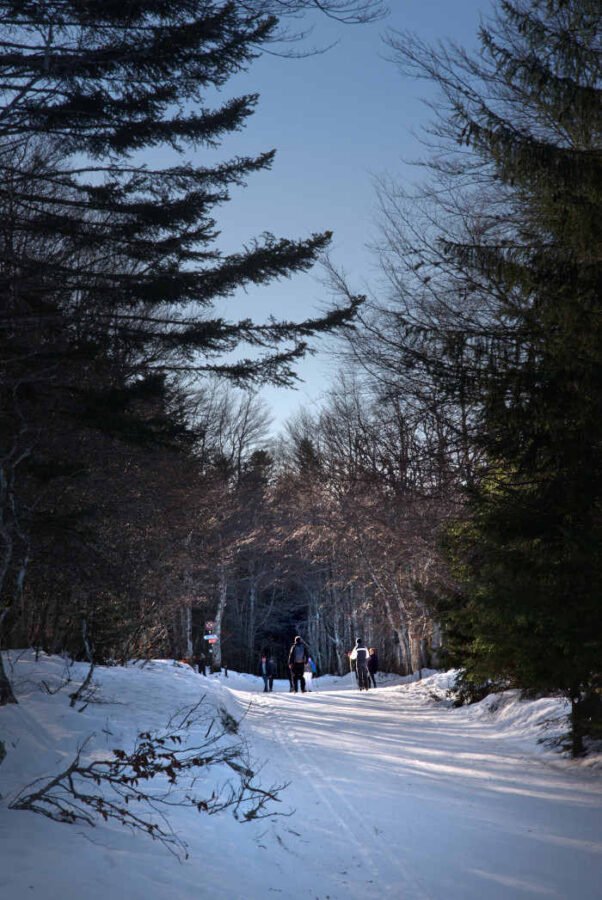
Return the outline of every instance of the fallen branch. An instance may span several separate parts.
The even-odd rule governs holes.
[[[174,715],[164,732],[140,732],[132,750],[114,749],[110,758],[84,763],[82,757],[94,735],[89,736],[78,748],[74,758],[67,768],[49,780],[39,779],[23,789],[10,804],[9,809],[34,811],[62,823],[82,822],[93,827],[98,819],[113,820],[135,831],[140,831],[161,842],[179,858],[187,858],[187,845],[174,833],[165,811],[172,806],[188,806],[211,815],[231,807],[236,818],[244,821],[276,815],[266,810],[270,801],[279,802],[278,794],[287,785],[280,785],[265,789],[255,783],[256,773],[249,764],[247,746],[243,741],[223,743],[223,739],[231,735],[231,723],[227,721],[212,734],[213,718],[199,745],[186,748],[184,739],[192,726],[199,724],[203,717],[194,714],[198,708],[198,703],[190,710]],[[200,770],[223,764],[236,775],[236,781],[227,778],[220,788],[203,797],[190,793],[175,795],[174,791],[184,775],[190,775],[194,787]],[[148,784],[158,778],[167,782],[164,794],[150,794]]]

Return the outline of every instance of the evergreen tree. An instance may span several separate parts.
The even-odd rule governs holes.
[[[160,148],[178,150],[215,146],[225,134],[241,128],[256,104],[253,94],[232,98],[212,109],[210,91],[222,87],[230,76],[246,67],[277,26],[275,18],[249,13],[234,3],[161,3],[49,2],[39,3],[2,3],[4,39],[0,55],[1,145],[0,187],[13,198],[17,227],[47,239],[62,235],[72,252],[57,262],[32,253],[7,275],[2,288],[16,295],[6,313],[13,316],[18,303],[20,333],[37,326],[39,315],[31,322],[23,285],[44,265],[47,289],[55,295],[59,286],[62,312],[76,302],[90,341],[108,344],[164,369],[220,370],[240,380],[258,378],[286,383],[292,376],[289,362],[304,353],[306,336],[345,320],[343,312],[308,323],[229,321],[206,314],[213,303],[247,284],[258,284],[308,268],[328,241],[328,233],[297,241],[264,236],[239,253],[223,256],[215,247],[214,207],[227,200],[229,187],[270,166],[274,152],[235,159],[207,167],[179,161],[172,166],[150,166],[141,162],[141,152]],[[22,148],[41,135],[51,142],[54,159],[22,185]],[[236,348],[241,341],[268,350],[267,356],[225,365],[215,357]]]
[[[470,518],[453,541],[463,594],[447,611],[461,645],[458,659],[473,680],[491,678],[534,689],[562,689],[573,702],[574,753],[582,750],[581,734],[595,706],[602,653],[602,522],[602,326],[600,315],[602,208],[602,17],[599,4],[590,0],[503,0],[493,24],[480,30],[482,57],[473,59],[460,50],[430,50],[408,37],[392,40],[404,66],[434,80],[446,93],[448,113],[435,131],[471,149],[468,163],[457,154],[437,162],[439,175],[466,197],[463,208],[471,222],[463,234],[440,233],[437,262],[421,272],[423,284],[445,272],[447,299],[455,293],[453,313],[431,305],[432,319],[421,323],[419,340],[407,341],[414,359],[459,403],[459,388],[471,392],[476,443],[483,455],[483,465],[469,497]],[[479,210],[476,192],[466,193],[467,182],[474,183],[490,207]]]
[[[272,318],[266,323],[228,320],[213,311],[213,305],[249,284],[260,284],[308,269],[330,240],[328,231],[298,241],[263,235],[236,254],[219,252],[214,208],[229,199],[229,189],[271,165],[273,152],[206,165],[191,162],[192,151],[217,147],[224,135],[242,128],[258,99],[252,94],[224,99],[218,93],[233,75],[243,70],[278,33],[277,9],[287,16],[315,6],[310,0],[295,0],[290,4],[147,0],[0,0],[0,204],[5,215],[0,243],[0,586],[4,634],[31,560],[32,515],[38,491],[48,492],[48,480],[71,478],[96,464],[88,432],[96,430],[121,441],[164,440],[179,425],[164,422],[169,408],[166,374],[217,372],[240,382],[289,383],[294,377],[293,362],[305,353],[310,336],[351,322],[357,303],[300,323]],[[377,13],[377,3],[333,1],[324,10],[358,21]],[[11,699],[0,666],[0,702]],[[252,348],[244,359],[227,356],[243,346]],[[139,404],[141,393],[155,402]]]

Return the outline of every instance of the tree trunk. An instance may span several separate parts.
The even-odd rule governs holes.
[[[419,678],[423,677],[421,671],[424,663],[423,644],[422,638],[419,634],[413,633],[410,636],[409,642],[411,655],[411,670],[410,674],[417,672]]]
[[[570,716],[571,730],[571,754],[573,758],[582,757],[585,752],[584,742],[583,715],[581,707],[582,698],[581,697],[581,692],[577,687],[571,691],[571,712]]]
[[[440,624],[437,622],[433,622],[432,627],[432,632],[430,644],[429,665],[437,669],[440,665],[440,652],[442,645],[442,633]]]
[[[192,624],[192,609],[190,605],[187,605],[184,612],[185,639],[186,647],[186,658],[191,659],[194,653],[193,645]]]
[[[247,598],[247,637],[246,641],[247,645],[247,659],[251,671],[253,671],[253,666],[255,654],[255,648],[254,643],[255,639],[256,625],[257,589],[257,583],[253,574],[251,578]]]
[[[412,662],[411,648],[407,626],[403,625],[396,630],[399,638],[400,667],[402,668],[402,674],[406,675],[411,674],[413,669]]]
[[[405,674],[404,669],[406,665],[404,658],[405,646],[405,640],[403,632],[403,628],[398,626],[393,615],[391,603],[387,594],[384,592],[382,593],[386,615],[386,619],[396,639],[397,657],[397,663],[400,670]]]
[[[0,652],[0,707],[12,703],[18,703],[13,691],[12,686],[5,670],[2,652]]]
[[[217,608],[214,621],[215,621],[214,634],[218,640],[212,645],[212,664],[217,668],[221,668],[222,662],[222,650],[221,646],[222,632],[222,623],[227,601],[227,593],[228,585],[226,564],[222,562],[218,567],[218,580],[217,603]]]
[[[91,683],[95,665],[93,649],[89,639],[88,630],[88,623],[86,617],[84,616],[81,623],[82,635],[82,640],[89,664],[89,669],[85,679],[78,689],[74,692],[70,694],[70,707],[74,707],[77,702],[82,698]]]

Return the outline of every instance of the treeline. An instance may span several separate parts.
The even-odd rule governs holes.
[[[489,23],[479,30],[479,51],[472,54],[453,46],[429,47],[411,34],[390,34],[388,49],[404,74],[427,80],[438,91],[437,116],[426,138],[431,150],[422,187],[412,192],[388,180],[380,184],[383,231],[380,256],[386,285],[360,313],[363,326],[351,337],[349,350],[380,396],[401,396],[405,408],[434,415],[445,430],[446,451],[461,462],[462,511],[441,533],[454,587],[433,598],[433,613],[443,625],[448,660],[464,669],[464,696],[477,697],[491,688],[516,687],[536,692],[562,691],[572,702],[573,753],[582,753],[584,733],[602,735],[602,90],[602,13],[595,0],[500,0]],[[341,294],[351,296],[342,278],[332,272]]]
[[[253,670],[261,647],[286,647],[296,629],[304,632],[322,669],[343,672],[355,636],[378,644],[384,666],[406,673],[434,663],[460,666],[467,698],[497,687],[563,692],[571,700],[574,753],[602,719],[601,679],[602,329],[600,312],[602,200],[601,12],[595,0],[499,0],[473,54],[453,46],[429,47],[413,35],[389,33],[389,53],[406,75],[427,80],[439,93],[422,184],[412,192],[387,179],[380,182],[382,279],[362,298],[331,268],[337,306],[306,322],[230,322],[213,308],[239,288],[308,269],[328,245],[328,232],[295,241],[266,235],[235,255],[218,252],[214,214],[231,187],[271,164],[271,153],[198,168],[177,153],[215,143],[244,124],[256,101],[252,95],[217,101],[213,92],[283,31],[273,12],[299,13],[314,3],[252,3],[74,2],[2,3],[0,166],[2,323],[0,517],[1,644],[32,645],[99,660],[158,653],[187,656],[201,651],[204,621],[215,621],[214,662]],[[267,439],[267,414],[251,394],[223,388],[221,379],[249,389],[261,383],[288,384],[312,334],[338,332],[344,373],[320,412],[301,415],[275,447]],[[344,20],[379,14],[375,3],[319,4]],[[157,147],[171,148],[170,166],[141,165],[142,155]]]
[[[240,534],[230,555],[231,593],[223,620],[222,646],[230,659],[253,671],[260,647],[268,646],[281,662],[296,629],[304,636],[321,670],[342,674],[348,671],[347,654],[359,634],[377,645],[385,668],[407,674],[437,662],[441,638],[431,614],[433,596],[450,581],[437,546],[439,530],[458,507],[459,497],[454,485],[458,475],[435,450],[439,436],[424,423],[409,422],[397,401],[382,402],[363,396],[359,386],[349,381],[332,393],[318,413],[299,415],[271,455],[253,453],[241,499],[245,509],[254,511],[250,530]]]
[[[1,0],[0,17],[0,646],[31,644],[96,659],[167,648],[176,641],[166,637],[195,573],[187,547],[202,540],[221,513],[219,464],[206,462],[201,425],[195,424],[192,391],[201,375],[218,375],[238,384],[289,384],[312,335],[349,325],[360,301],[344,304],[306,322],[231,320],[214,309],[243,287],[289,276],[310,267],[329,242],[328,231],[297,240],[265,234],[235,253],[220,252],[215,214],[231,189],[272,164],[273,151],[202,165],[192,153],[218,146],[225,136],[242,128],[256,106],[257,96],[224,94],[229,77],[245,69],[264,48],[285,52],[294,35],[287,22],[316,7],[312,0],[249,3],[147,0]],[[379,3],[332,0],[319,9],[344,22],[361,22],[380,15]],[[15,699],[0,665],[0,702]]]
[[[347,653],[359,633],[378,643],[384,666],[407,674],[435,661],[440,639],[430,616],[431,597],[448,578],[436,545],[439,528],[458,507],[459,497],[451,494],[452,474],[434,450],[435,434],[416,437],[415,423],[408,423],[397,404],[362,399],[359,388],[351,383],[332,395],[318,415],[301,415],[274,447],[269,435],[269,413],[252,393],[227,388],[212,379],[187,397],[179,443],[139,445],[94,436],[95,465],[89,462],[78,473],[54,477],[48,484],[61,492],[40,497],[39,530],[33,533],[37,555],[29,564],[18,611],[9,620],[11,645],[34,647],[99,662],[122,662],[132,657],[164,655],[185,659],[205,653],[208,662],[254,672],[260,650],[268,645],[282,666],[293,631],[303,632],[322,671],[344,673],[348,669]],[[203,640],[205,622],[211,620],[218,643],[210,648]]]

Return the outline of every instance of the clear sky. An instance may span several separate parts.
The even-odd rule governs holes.
[[[358,291],[375,277],[374,262],[366,245],[375,233],[375,175],[386,173],[405,181],[417,179],[418,172],[406,162],[423,156],[417,134],[432,116],[421,100],[426,91],[425,83],[403,78],[386,56],[382,36],[386,29],[411,30],[431,42],[448,38],[468,46],[474,45],[481,15],[491,9],[491,0],[391,0],[388,19],[370,25],[344,26],[317,18],[312,42],[322,46],[336,39],[338,44],[323,54],[303,59],[287,59],[266,55],[254,63],[246,74],[228,82],[225,93],[259,92],[259,106],[243,132],[227,137],[219,155],[250,154],[276,148],[277,154],[272,170],[253,176],[246,188],[234,191],[232,201],[217,212],[221,247],[231,251],[265,231],[297,239],[316,231],[333,230],[332,259],[347,272]],[[311,273],[242,294],[228,303],[224,312],[235,318],[246,316],[262,321],[270,314],[287,319],[311,317],[324,307],[329,297],[317,268]],[[333,364],[324,351],[300,364],[298,371],[304,381],[294,390],[265,388],[261,393],[273,411],[276,429],[303,405],[315,407],[333,375]]]

